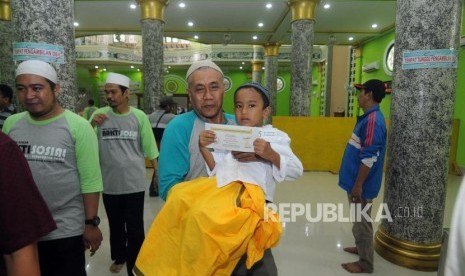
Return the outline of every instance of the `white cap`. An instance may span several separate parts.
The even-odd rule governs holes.
[[[108,73],[106,81],[106,83],[110,83],[120,85],[129,88],[130,86],[130,79],[126,76],[121,74],[113,73]]]
[[[186,81],[192,73],[197,70],[203,67],[205,67],[213,69],[219,72],[224,78],[224,75],[222,71],[219,67],[219,66],[214,63],[213,61],[209,60],[200,60],[202,61],[197,61],[192,64],[189,68],[186,75]]]
[[[55,70],[49,63],[39,60],[28,60],[21,62],[18,66],[16,70],[15,77],[19,75],[26,74],[32,74],[40,76],[45,78],[56,84],[57,82],[57,74]]]

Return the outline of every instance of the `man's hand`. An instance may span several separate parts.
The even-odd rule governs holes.
[[[354,186],[351,192],[350,201],[354,203],[360,203],[361,201],[362,188],[361,185],[354,185]]]
[[[83,237],[84,241],[84,244],[86,249],[90,249],[91,255],[92,257],[95,253],[99,248],[103,239],[102,234],[100,230],[97,226],[90,225],[86,225],[85,228]]]
[[[199,133],[199,146],[201,147],[205,147],[215,142],[216,136],[215,132],[210,130],[205,130]]]
[[[98,114],[94,116],[91,123],[93,127],[94,126],[100,126],[107,118],[108,117],[104,114]]]
[[[245,152],[231,151],[232,154],[235,159],[241,162],[248,162],[255,161],[259,160],[255,153],[253,152]]]

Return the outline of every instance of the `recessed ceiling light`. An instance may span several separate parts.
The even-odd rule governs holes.
[[[130,7],[132,9],[136,9],[137,7],[137,5],[135,4],[131,4]]]
[[[258,27],[263,27],[264,25],[264,23],[260,22],[258,23]]]
[[[134,66],[132,65],[129,67],[132,69],[134,69]]]
[[[373,23],[371,27],[374,28],[374,29],[378,27],[378,24],[375,23],[374,25]]]
[[[187,5],[183,2],[181,2],[177,5],[181,8],[185,8],[186,6]]]
[[[267,9],[270,9],[274,6],[270,3],[267,3],[266,6]]]
[[[246,62],[242,62],[242,65],[246,64],[244,63]]]
[[[194,39],[198,39],[200,37],[198,35],[194,35]]]
[[[186,24],[191,27],[194,26],[194,23],[191,21]]]
[[[354,36],[353,38],[352,36],[348,38],[349,41],[353,41],[354,40]]]
[[[254,35],[252,38],[255,40],[259,39],[258,38],[258,36]]]
[[[97,69],[100,67],[97,65],[95,65],[94,68]]]
[[[244,68],[241,66],[238,68],[241,70]]]
[[[74,22],[74,26],[77,27],[79,26],[79,23],[78,22]]]
[[[325,8],[323,9],[328,9],[332,6],[331,5],[327,3],[326,4],[325,3],[323,7]]]

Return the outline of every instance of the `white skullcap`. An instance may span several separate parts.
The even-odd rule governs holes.
[[[120,85],[129,88],[130,86],[130,79],[126,76],[121,74],[113,73],[108,73],[106,81],[106,83],[110,83]]]
[[[210,60],[200,60],[202,61],[197,61],[192,64],[189,68],[186,75],[186,81],[192,73],[200,68],[205,67],[213,69],[219,72],[224,77],[223,71],[219,68],[220,67]]]
[[[17,68],[16,71],[15,78],[19,75],[26,74],[32,74],[40,76],[45,78],[56,84],[57,82],[57,74],[55,70],[49,63],[39,60],[28,60],[20,63]]]

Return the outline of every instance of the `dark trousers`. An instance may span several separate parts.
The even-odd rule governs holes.
[[[270,249],[265,250],[263,258],[252,266],[250,270],[246,270],[246,255],[242,256],[231,275],[233,276],[276,276],[278,275],[277,271],[277,267],[275,263],[274,258]]]
[[[86,276],[85,263],[85,249],[82,235],[79,236],[38,242],[38,249],[40,268],[42,276],[60,276],[64,275],[71,276]]]
[[[103,194],[103,200],[109,223],[110,237],[111,259],[118,264],[126,263],[128,275],[133,275],[132,272],[137,256],[145,238],[143,218],[144,200],[144,192],[118,195]]]

